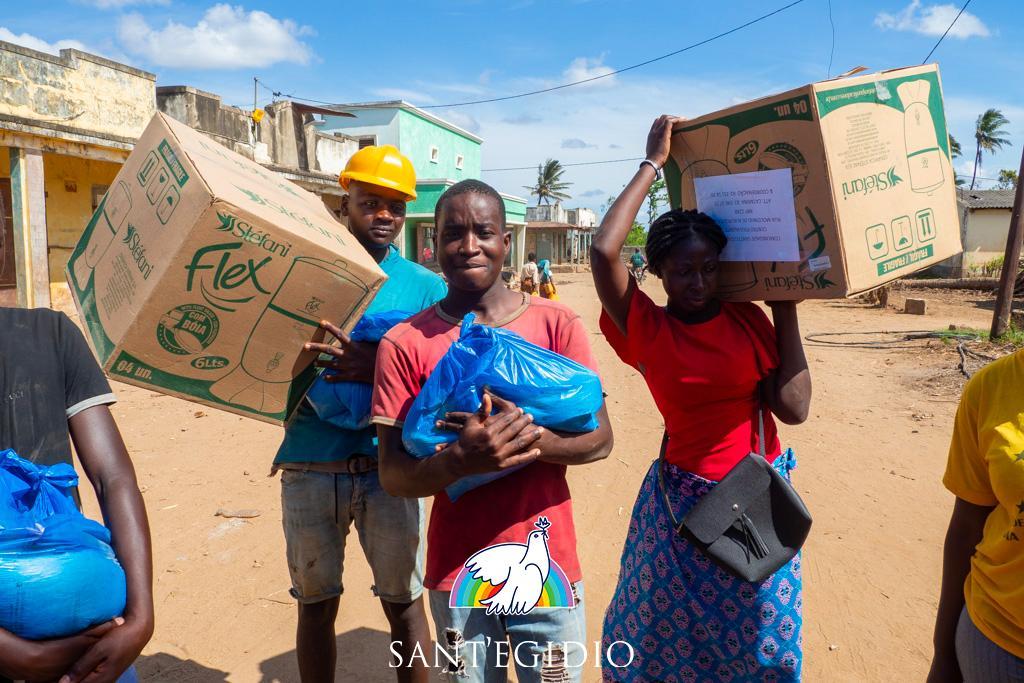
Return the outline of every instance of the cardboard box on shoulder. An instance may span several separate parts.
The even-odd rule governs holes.
[[[774,244],[792,239],[792,218],[787,222],[764,208],[772,203],[770,184],[755,172],[784,170],[791,181],[797,233],[790,254],[778,260],[734,260],[720,264],[721,297],[737,301],[841,298],[861,293],[937,263],[962,251],[953,173],[938,68],[928,65],[820,82],[679,123],[673,132],[671,156],[664,172],[672,206],[690,209],[714,205],[712,214],[725,229],[738,253],[766,254]],[[705,179],[725,175],[708,185],[714,192],[703,191]]]
[[[301,351],[325,318],[350,331],[386,277],[375,262],[316,196],[159,112],[148,126],[97,209],[69,261],[65,275],[99,360],[111,378],[267,422],[283,425],[315,377],[314,353]]]

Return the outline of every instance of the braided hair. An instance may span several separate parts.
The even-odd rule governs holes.
[[[709,216],[696,210],[674,209],[659,216],[652,224],[648,232],[645,248],[650,272],[659,277],[662,276],[661,268],[670,252],[678,243],[697,237],[703,238],[714,247],[720,255],[728,241],[723,229]]]

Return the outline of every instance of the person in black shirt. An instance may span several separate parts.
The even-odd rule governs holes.
[[[117,680],[134,661],[153,633],[152,556],[149,529],[144,505],[129,455],[108,407],[117,400],[78,328],[64,314],[46,309],[0,309],[0,449],[12,448],[22,457],[40,465],[72,462],[71,440],[87,477],[96,491],[105,523],[111,529],[113,550],[127,575],[127,603],[123,616],[72,637],[30,642],[0,628],[0,676],[42,682],[60,679],[61,683],[106,683]]]

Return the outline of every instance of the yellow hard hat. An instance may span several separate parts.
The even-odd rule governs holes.
[[[382,145],[380,146],[369,146],[359,150],[350,158],[339,178],[340,185],[347,191],[352,180],[398,191],[406,195],[408,202],[417,198],[415,170],[411,161],[392,145]]]

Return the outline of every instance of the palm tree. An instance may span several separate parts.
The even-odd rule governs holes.
[[[538,166],[537,185],[524,187],[532,194],[538,196],[538,206],[542,203],[548,204],[551,199],[560,200],[569,199],[570,195],[563,192],[572,184],[561,180],[563,174],[565,170],[557,160],[549,159],[543,164]]]
[[[960,143],[951,135],[948,136],[949,144],[949,151],[952,159],[959,159],[962,155],[962,151]],[[953,167],[955,185],[958,187],[962,185],[965,181]]]
[[[975,134],[976,142],[976,151],[973,174],[969,190],[973,190],[975,185],[978,167],[982,160],[983,153],[987,152],[991,154],[999,150],[1004,146],[1009,144],[1009,139],[1001,136],[1007,134],[1002,128],[1010,123],[998,109],[990,108],[977,118]]]

